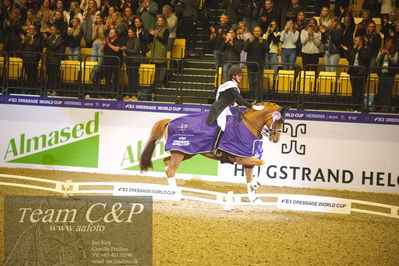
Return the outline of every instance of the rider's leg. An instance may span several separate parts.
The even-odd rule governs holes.
[[[226,111],[224,111],[218,116],[217,120],[218,128],[215,136],[213,141],[211,153],[213,156],[220,157],[221,155],[221,154],[217,152],[219,144],[224,132],[226,125]]]

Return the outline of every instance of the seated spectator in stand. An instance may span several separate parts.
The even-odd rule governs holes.
[[[358,23],[358,24],[356,28],[355,36],[364,35],[366,32],[368,25],[372,20],[370,16],[370,15],[369,11],[363,10],[362,13],[362,21]]]
[[[384,47],[379,50],[376,61],[378,69],[379,77],[379,82],[377,103],[381,108],[381,112],[389,112],[390,110],[389,106],[393,105],[392,104],[392,89],[396,72],[398,71],[392,68],[396,66],[398,59],[398,53],[395,48],[393,39],[387,38],[384,43]]]
[[[147,30],[144,28],[143,23],[140,17],[136,17],[134,23],[134,27],[135,33],[138,38],[140,42],[140,47],[139,56],[144,58],[146,56],[147,50],[147,45],[149,44],[150,40],[149,34]]]
[[[104,56],[103,61],[103,66],[107,92],[111,94],[107,96],[113,97],[118,93],[119,89],[119,75],[121,67],[123,51],[120,49],[123,45],[122,41],[118,36],[118,29],[111,28],[107,36],[104,41],[103,52]]]
[[[320,47],[321,43],[321,34],[318,27],[316,18],[310,18],[307,28],[303,29],[301,33],[300,39],[302,44],[302,62],[304,70],[308,71],[317,71],[317,66],[306,66],[309,65],[317,65],[319,60]]]
[[[348,73],[350,74],[350,80],[352,88],[352,97],[355,104],[361,104],[362,97],[364,92],[365,83],[368,73],[368,69],[370,62],[370,54],[366,46],[365,48],[363,37],[358,36],[354,38],[354,47],[345,47],[347,59],[349,63]]]
[[[269,46],[268,41],[262,38],[262,34],[261,27],[257,26],[254,29],[254,36],[250,36],[245,42],[243,49],[247,54],[247,67],[249,83],[250,91],[252,99],[259,99],[260,87],[260,77],[262,76],[264,67],[265,57],[269,50]],[[254,61],[255,63],[250,64]]]
[[[370,59],[370,64],[369,69],[371,72],[375,72],[373,68],[376,64],[376,59],[378,52],[380,49],[382,43],[382,39],[380,34],[376,32],[376,25],[374,21],[371,21],[368,25],[365,35],[361,36],[363,37],[365,46],[367,47],[370,53],[371,58]]]
[[[164,5],[162,8],[162,13],[166,18],[169,31],[169,37],[167,47],[167,51],[169,51],[171,52],[173,48],[173,44],[176,38],[177,28],[178,23],[178,19],[176,15],[172,11],[172,9],[170,5]]]
[[[328,0],[314,0],[315,10],[315,14],[321,14],[323,12],[323,8],[327,8],[329,11],[330,5],[330,1]],[[323,26],[322,25],[319,20],[319,26]],[[321,15],[320,16],[321,18]]]
[[[238,24],[239,20],[239,12],[241,1],[239,0],[222,0],[222,4],[221,8],[224,9],[224,13],[229,15],[230,19],[230,22],[235,26]]]
[[[258,21],[258,14],[261,4],[259,1],[255,0],[246,0],[244,4],[244,15],[243,20],[246,24],[247,25],[249,30],[250,30],[252,33],[255,26],[258,26],[259,22]]]
[[[22,43],[23,59],[23,66],[25,70],[27,77],[27,88],[37,88],[38,72],[38,64],[41,57],[42,49],[42,39],[39,33],[38,33],[35,25],[32,24],[28,26],[28,31],[26,35],[22,35]]]
[[[259,21],[259,25],[262,29],[262,32],[266,32],[268,27],[272,20],[278,21],[277,22],[278,26],[281,22],[280,17],[281,19],[280,13],[277,7],[274,7],[273,1],[271,0],[265,0],[264,5],[261,7],[258,20]]]
[[[296,42],[298,41],[300,33],[296,30],[295,25],[292,20],[289,20],[286,25],[284,30],[281,33],[280,41],[282,42],[282,53],[281,57],[283,65],[283,67],[282,65],[283,70],[292,70],[294,69],[294,65],[296,62],[297,53],[296,50]]]
[[[244,44],[251,36],[251,32],[248,30],[247,26],[244,21],[241,21],[238,23],[237,38],[243,41]],[[240,56],[240,66],[241,68],[245,68],[245,63],[243,63],[247,61],[247,52],[243,50],[242,49]],[[262,64],[263,66],[263,63]]]
[[[285,20],[287,21],[289,20],[296,21],[297,19],[298,14],[300,11],[304,11],[306,9],[300,4],[300,0],[291,0],[290,5],[289,5]],[[301,28],[300,30],[302,30]]]
[[[345,12],[348,8],[350,3],[350,0],[335,0],[334,7],[334,16],[341,17],[342,17]]]
[[[392,33],[396,30],[395,29],[394,25],[397,20],[397,16],[396,12],[390,12],[388,16],[383,16],[382,21],[381,33],[384,35],[384,39],[391,37],[391,31]]]
[[[76,17],[78,17],[81,22],[82,20],[82,13],[79,7],[79,5],[77,1],[73,1],[70,3],[70,7],[68,12],[67,10],[67,15],[65,18],[65,20],[69,27],[72,27],[72,19]]]
[[[212,26],[210,28],[211,33],[210,38],[211,42],[212,40],[214,44],[213,58],[214,57],[216,69],[217,69],[222,66],[223,54],[224,53],[220,51],[220,47],[223,45],[225,38],[226,40],[228,30],[230,29],[231,25],[229,21],[229,16],[226,14],[221,14],[220,19],[220,24],[216,25],[216,27]]]
[[[328,7],[323,7],[321,10],[320,16],[319,19],[319,24],[320,28],[323,27],[327,29],[328,28],[329,28],[331,23],[332,17],[331,15]]]
[[[156,21],[156,15],[158,11],[158,7],[157,3],[152,0],[144,0],[140,5],[137,11],[137,16],[138,14],[141,18],[143,22],[144,28],[145,28],[149,31],[155,29]]]
[[[341,30],[339,18],[333,17],[329,28],[324,27],[320,26],[320,30],[322,34],[322,41],[325,46],[324,60],[325,68],[326,72],[336,72],[336,66],[338,64],[341,54],[342,30]]]
[[[50,8],[50,1],[48,0],[44,0],[42,5],[40,9],[36,14],[37,19],[40,21],[41,25],[41,27],[40,32],[45,33],[49,33],[49,30],[51,25],[54,21],[53,12]]]
[[[59,11],[55,11],[54,14],[54,22],[53,24],[57,26],[58,31],[62,38],[65,40],[67,39],[67,34],[68,26],[64,19],[64,18],[61,12]]]
[[[71,20],[72,27],[68,29],[67,34],[66,44],[67,50],[66,52],[69,60],[79,60],[80,56],[80,43],[82,39],[84,36],[83,31],[80,27],[80,22],[79,18],[76,17]]]
[[[243,41],[237,38],[237,30],[234,28],[230,28],[228,32],[227,33],[226,38],[222,44],[221,48],[220,46],[220,51],[223,52],[223,80],[226,80],[228,77],[228,71],[231,67],[233,65],[238,64],[236,63],[240,61],[240,56],[243,46]]]
[[[264,68],[267,69],[273,69],[274,71],[274,75],[277,75],[278,67],[278,48],[280,41],[281,34],[278,30],[278,28],[277,21],[273,20],[272,20],[268,27],[267,32],[263,35],[263,39],[266,39],[269,46],[269,51],[265,56],[265,61]]]
[[[91,61],[97,62],[101,65],[103,61],[103,52],[102,52],[105,39],[104,28],[105,30],[105,25],[104,25],[102,16],[99,13],[96,17],[95,22],[93,25],[92,32],[92,42],[93,40],[92,49],[92,54]]]
[[[65,42],[61,35],[59,34],[59,30],[55,24],[50,27],[50,34],[44,33],[43,36],[44,40],[43,42],[46,49],[46,65],[47,81],[48,79],[47,86],[47,94],[53,96],[55,95],[58,88],[60,84],[60,67],[61,61],[65,52]]]
[[[15,51],[20,51],[21,49],[21,37],[24,33],[22,26],[23,26],[23,22],[20,19],[20,11],[17,9],[13,9],[9,17],[5,19],[4,25],[5,24],[4,30],[5,36],[4,51],[6,51],[7,52],[9,56],[16,56],[12,53]]]
[[[167,49],[167,45],[169,37],[169,31],[166,18],[164,15],[158,15],[155,29],[149,31],[149,34],[153,36],[153,39],[151,47],[151,55],[152,59],[151,62],[155,64],[156,68],[155,79],[155,83],[157,88],[161,88],[165,87],[166,62]]]
[[[138,92],[138,81],[139,77],[138,72],[140,65],[139,52],[140,54],[140,41],[137,36],[134,29],[130,28],[128,30],[128,38],[125,46],[121,48],[125,53],[127,57],[126,58],[126,68],[128,79],[128,89],[126,93],[127,94],[124,98],[124,100],[137,100],[136,96]]]
[[[183,34],[186,39],[186,51],[187,49],[189,55],[192,56],[196,56],[199,55],[195,52],[194,47],[194,39],[196,35],[196,29],[197,29],[196,25],[198,18],[198,16],[199,0],[185,0],[184,10],[183,11],[182,18],[184,27],[183,28]]]
[[[341,52],[341,57],[345,57],[345,51],[349,49],[349,47],[353,47],[353,35],[356,27],[353,16],[352,16],[351,12],[345,12],[343,16],[343,19],[340,18],[341,23],[342,35],[341,48],[343,49]]]
[[[100,13],[97,6],[97,2],[94,0],[88,0],[88,3],[84,10],[82,18],[81,29],[83,30],[84,36],[85,47],[87,47],[91,48],[93,43],[92,36],[92,29],[96,19],[96,15]]]

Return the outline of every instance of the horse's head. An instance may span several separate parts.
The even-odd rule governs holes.
[[[271,113],[265,117],[264,131],[268,137],[271,142],[276,143],[279,141],[281,132],[282,132],[282,128],[285,120],[285,116],[290,107],[288,106],[282,106],[284,107],[277,106],[277,108],[269,112]]]

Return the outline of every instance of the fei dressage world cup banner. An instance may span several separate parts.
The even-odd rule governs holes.
[[[152,103],[46,98],[19,96],[0,96],[0,167],[9,167],[32,168],[135,175],[140,173],[138,165],[141,154],[154,123],[159,120],[167,118],[175,118],[189,113],[206,112],[210,109],[205,106]],[[399,166],[397,156],[399,149],[399,115],[390,115],[290,110],[288,114],[279,143],[270,143],[267,139],[263,140],[263,159],[267,164],[255,168],[255,173],[261,183],[267,185],[332,189],[392,193],[399,193]],[[245,183],[244,170],[240,165],[222,164],[201,156],[196,156],[191,159],[183,162],[179,170],[177,178]],[[165,177],[163,159],[171,154],[165,151],[165,142],[162,138],[157,144],[153,157],[154,169],[145,174],[149,176]]]

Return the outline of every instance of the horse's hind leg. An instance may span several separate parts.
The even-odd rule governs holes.
[[[184,159],[184,154],[180,153],[172,153],[172,155],[170,156],[165,158],[164,161],[166,169],[166,177],[167,175],[169,185],[174,186],[176,186],[176,182],[175,175],[176,171],[180,164]]]
[[[244,166],[245,174],[246,174],[247,186],[247,190],[249,195],[248,198],[251,202],[255,202],[256,201],[260,199],[256,197],[256,190],[260,187],[260,183],[253,177],[253,166]]]

